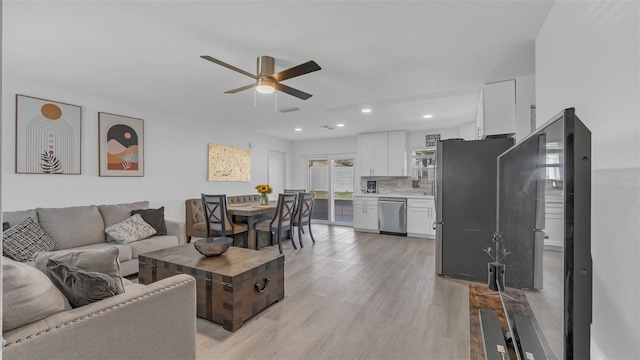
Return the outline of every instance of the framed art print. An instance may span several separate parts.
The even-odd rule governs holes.
[[[99,176],[129,177],[144,176],[144,120],[135,118],[100,112],[98,113],[99,133]]]
[[[81,126],[82,110],[79,106],[17,94],[16,99],[16,113],[15,172],[21,174],[81,174]]]
[[[208,167],[208,181],[238,181],[245,182],[250,181],[251,169],[251,150],[216,144],[208,144],[209,150]]]

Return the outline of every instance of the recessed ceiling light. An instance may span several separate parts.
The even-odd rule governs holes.
[[[371,113],[372,110],[369,108],[364,108],[366,109],[362,109],[362,113]]]
[[[297,132],[301,132],[303,130],[300,128],[295,128],[296,133]]]
[[[430,114],[427,114],[423,116],[423,118],[428,119],[428,118],[432,118],[434,116]]]
[[[345,125],[341,123],[336,125],[338,126],[336,127],[344,127]]]

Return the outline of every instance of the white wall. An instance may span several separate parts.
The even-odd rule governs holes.
[[[564,108],[575,107],[577,115],[592,131],[592,224],[593,296],[592,359],[638,359],[640,352],[640,224],[640,52],[640,2],[598,2],[590,1],[572,2],[556,1],[536,39],[536,82],[537,122],[539,126]]]
[[[292,148],[292,162],[293,170],[291,174],[292,181],[291,188],[307,188],[305,181],[305,174],[306,168],[304,156],[312,155],[324,155],[347,154],[357,154],[357,136],[344,137],[309,140],[294,141]]]
[[[209,122],[183,118],[178,114],[159,113],[151,109],[136,105],[134,98],[129,104],[89,95],[81,90],[65,89],[63,84],[41,84],[18,78],[6,73],[3,76],[2,143],[2,210],[6,211],[42,207],[57,207],[94,204],[109,204],[149,199],[151,207],[165,206],[165,216],[169,219],[184,221],[184,200],[199,197],[201,193],[251,194],[255,193],[254,185],[267,181],[269,149],[286,153],[285,168],[291,169],[292,142],[255,134],[227,129],[214,114]],[[82,175],[43,175],[15,174],[14,162],[15,150],[15,94],[28,95],[82,106]],[[145,161],[144,177],[98,177],[98,125],[97,113],[101,111],[144,119]],[[252,145],[251,182],[208,182],[208,142],[243,148],[247,148],[250,141]],[[289,176],[284,184],[291,181]]]
[[[535,75],[528,75],[516,77],[516,137],[515,135],[516,142],[521,140],[531,133],[531,105],[535,105]]]

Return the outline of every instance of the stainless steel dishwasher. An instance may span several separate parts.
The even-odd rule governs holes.
[[[387,198],[381,197],[378,202],[379,212],[379,233],[405,236],[407,235],[406,216],[406,210],[407,202],[406,198]]]

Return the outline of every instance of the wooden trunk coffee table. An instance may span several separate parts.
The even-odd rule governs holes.
[[[139,255],[139,283],[148,284],[178,274],[192,275],[196,280],[197,304],[197,316],[220,324],[228,331],[236,331],[248,319],[271,304],[284,298],[284,256],[276,251],[260,251],[235,247],[230,247],[224,254],[214,257],[206,257],[197,252],[192,243]]]

